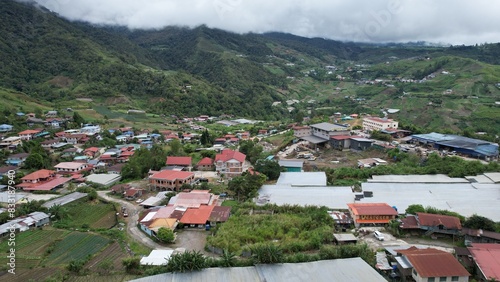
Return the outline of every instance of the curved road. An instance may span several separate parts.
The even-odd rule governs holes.
[[[110,191],[97,191],[98,195],[102,198],[108,201],[117,203],[121,205],[121,206],[125,206],[129,215],[127,223],[127,231],[130,236],[135,240],[150,248],[155,249],[162,249],[166,250],[171,248],[166,247],[159,244],[155,242],[151,239],[137,227],[139,216],[139,212],[141,208],[140,206],[136,206],[129,202],[111,197],[105,194]]]

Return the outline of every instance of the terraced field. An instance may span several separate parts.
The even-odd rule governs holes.
[[[83,260],[95,254],[105,247],[109,242],[109,240],[103,237],[88,233],[74,232],[65,237],[64,239],[56,243],[53,250],[44,261],[45,264],[52,266],[66,264],[73,260]]]

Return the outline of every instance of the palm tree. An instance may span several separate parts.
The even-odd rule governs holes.
[[[236,257],[234,253],[227,250],[224,250],[222,255],[221,258],[221,265],[225,267],[231,267],[235,265],[236,261]]]

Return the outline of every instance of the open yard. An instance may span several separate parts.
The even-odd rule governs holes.
[[[115,206],[111,203],[97,202],[88,202],[84,199],[82,199],[63,206],[67,209],[68,217],[60,221],[55,224],[55,227],[93,229],[108,229],[114,226],[117,223]]]

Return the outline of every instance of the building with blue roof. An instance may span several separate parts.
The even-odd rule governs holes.
[[[431,145],[433,147],[438,150],[443,150],[454,151],[460,154],[466,155],[471,157],[484,159],[488,160],[498,158],[499,152],[499,144],[494,143],[483,140],[470,138],[457,135],[445,134],[432,132],[428,134],[422,134],[412,135],[412,141],[418,143]]]

